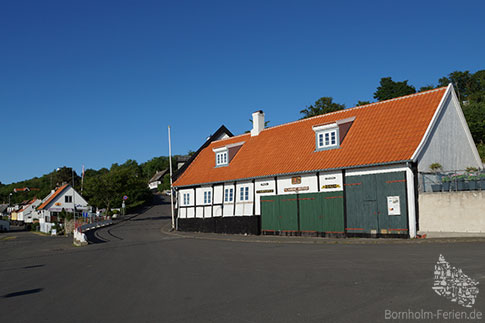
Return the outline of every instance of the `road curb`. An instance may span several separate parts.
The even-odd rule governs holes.
[[[346,238],[334,239],[311,237],[275,236],[262,236],[250,235],[246,236],[240,235],[234,235],[230,237],[224,234],[216,234],[221,236],[216,238],[214,233],[190,232],[170,231],[170,222],[160,228],[160,232],[163,234],[189,239],[208,240],[236,242],[253,243],[293,244],[320,244],[361,245],[371,245],[418,244],[425,244],[434,243],[438,244],[453,243],[463,243],[478,242],[485,243],[485,238],[444,238],[422,239],[384,239],[356,238]]]

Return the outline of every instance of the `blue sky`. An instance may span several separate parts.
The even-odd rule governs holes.
[[[8,183],[42,175],[62,166],[74,167],[79,173],[82,167],[98,169],[131,159],[143,162],[156,156],[168,155],[167,124],[172,126],[173,154],[184,154],[199,147],[208,136],[224,123],[235,135],[249,130],[251,113],[262,108],[271,126],[299,119],[299,111],[323,96],[329,96],[351,108],[359,100],[371,100],[381,77],[391,76],[395,81],[406,80],[417,87],[432,83],[452,71],[484,69],[485,2],[481,1],[332,1],[86,1],[4,1],[0,3],[0,109],[2,153],[0,160],[0,182]]]

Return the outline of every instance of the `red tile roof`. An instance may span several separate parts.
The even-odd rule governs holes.
[[[41,210],[43,209],[56,197],[69,185],[67,184],[64,185],[56,190],[48,199],[37,208],[37,210]]]
[[[341,168],[404,161],[410,160],[420,143],[446,91],[446,87],[398,98],[343,110],[336,112],[297,121],[265,129],[257,136],[246,134],[213,142],[203,150],[174,184],[174,186],[185,186],[283,174],[288,174],[318,170]],[[312,127],[344,119],[356,117],[346,136],[338,149],[315,151],[315,133]],[[215,167],[215,157],[213,149],[242,141],[246,142],[227,167]]]
[[[17,212],[22,212],[26,209],[38,199],[36,198],[35,198],[29,202],[28,203],[27,205],[26,205],[20,210]]]

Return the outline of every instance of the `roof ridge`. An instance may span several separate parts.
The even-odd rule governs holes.
[[[307,118],[297,120],[282,124],[266,128],[261,131],[263,131],[279,127],[297,123],[309,120],[320,118],[327,116],[345,112],[352,110],[355,110],[376,105],[389,102],[405,99],[412,97],[430,93],[440,90],[446,89],[448,87],[441,87],[434,89],[415,93],[408,95],[377,102],[370,103],[365,105],[357,106],[328,113],[314,116]]]
[[[419,92],[411,94],[390,99],[371,103],[365,105],[357,106],[328,113],[307,118],[297,120],[265,128],[261,131],[263,131],[280,127],[301,122],[318,118],[322,118],[323,116],[327,116],[345,112],[352,110],[355,110],[372,106],[380,104],[399,100],[406,99],[416,96],[427,94],[448,88],[446,87],[441,87],[433,89]],[[211,144],[243,136],[250,134],[248,133],[244,133],[238,135],[213,141]]]
[[[244,133],[242,134],[241,134],[234,136],[226,138],[224,138],[217,140],[211,142],[211,144],[216,143],[222,141],[228,140],[239,137],[245,136],[251,134],[249,133]]]

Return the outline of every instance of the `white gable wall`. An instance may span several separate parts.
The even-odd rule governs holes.
[[[438,115],[426,141],[422,149],[418,154],[416,159],[418,163],[418,171],[423,172],[430,171],[429,166],[433,163],[440,163],[445,171],[464,170],[468,167],[483,168],[474,142],[472,138],[461,108],[452,88],[450,88],[443,103],[443,107]]]

